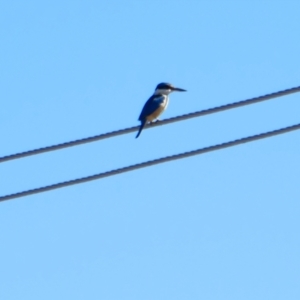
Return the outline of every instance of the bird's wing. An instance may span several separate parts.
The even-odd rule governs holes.
[[[145,120],[145,118],[155,112],[163,102],[165,98],[163,95],[154,95],[150,97],[145,104],[139,117],[140,122],[141,121]]]

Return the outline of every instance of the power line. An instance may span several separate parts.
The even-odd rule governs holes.
[[[282,134],[296,130],[300,129],[300,123],[295,125],[268,132],[239,139],[195,150],[161,158],[125,167],[101,173],[86,177],[76,179],[55,184],[42,187],[0,197],[0,201],[10,200],[26,196],[44,192],[73,185],[95,180],[139,169],[163,163],[175,160],[186,158],[192,156],[198,155],[213,151],[219,150],[230,147],[236,146],[241,144],[250,142]]]
[[[146,126],[145,129],[164,125],[193,118],[215,113],[248,105],[252,104],[295,93],[300,91],[300,86],[269,94],[245,100],[224,105],[208,109],[171,118],[158,122]],[[105,139],[137,131],[140,126],[136,126],[127,128],[102,134],[90,137],[85,138],[45,147],[27,151],[0,157],[0,163],[16,159],[18,159],[47,152],[63,149],[69,147],[77,146],[78,145]]]

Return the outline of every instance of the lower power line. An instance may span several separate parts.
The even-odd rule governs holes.
[[[59,183],[25,191],[3,196],[0,197],[0,201],[11,200],[17,198],[49,191],[56,189],[78,184],[107,177],[112,176],[131,171],[167,162],[180,159],[186,158],[192,156],[203,154],[209,152],[223,149],[258,140],[282,134],[296,130],[300,129],[300,124],[295,124],[297,125],[290,126],[272,131],[235,140],[199,149],[187,152],[169,156],[145,162],[121,168],[89,176],[72,180]]]

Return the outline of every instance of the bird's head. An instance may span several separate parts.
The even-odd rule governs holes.
[[[174,87],[172,84],[168,83],[161,83],[159,84],[158,84],[155,90],[154,94],[160,94],[167,95],[174,91],[178,91],[182,92],[186,91],[186,90],[179,88]]]

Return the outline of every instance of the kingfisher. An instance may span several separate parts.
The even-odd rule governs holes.
[[[172,84],[168,83],[161,83],[159,84],[158,84],[155,90],[153,95],[148,99],[143,108],[138,120],[142,123],[141,124],[138,132],[136,136],[136,138],[138,138],[145,125],[149,122],[150,123],[157,119],[159,115],[161,115],[163,111],[167,108],[169,100],[168,96],[171,92],[176,91],[185,92],[186,90],[179,88],[173,86]]]

